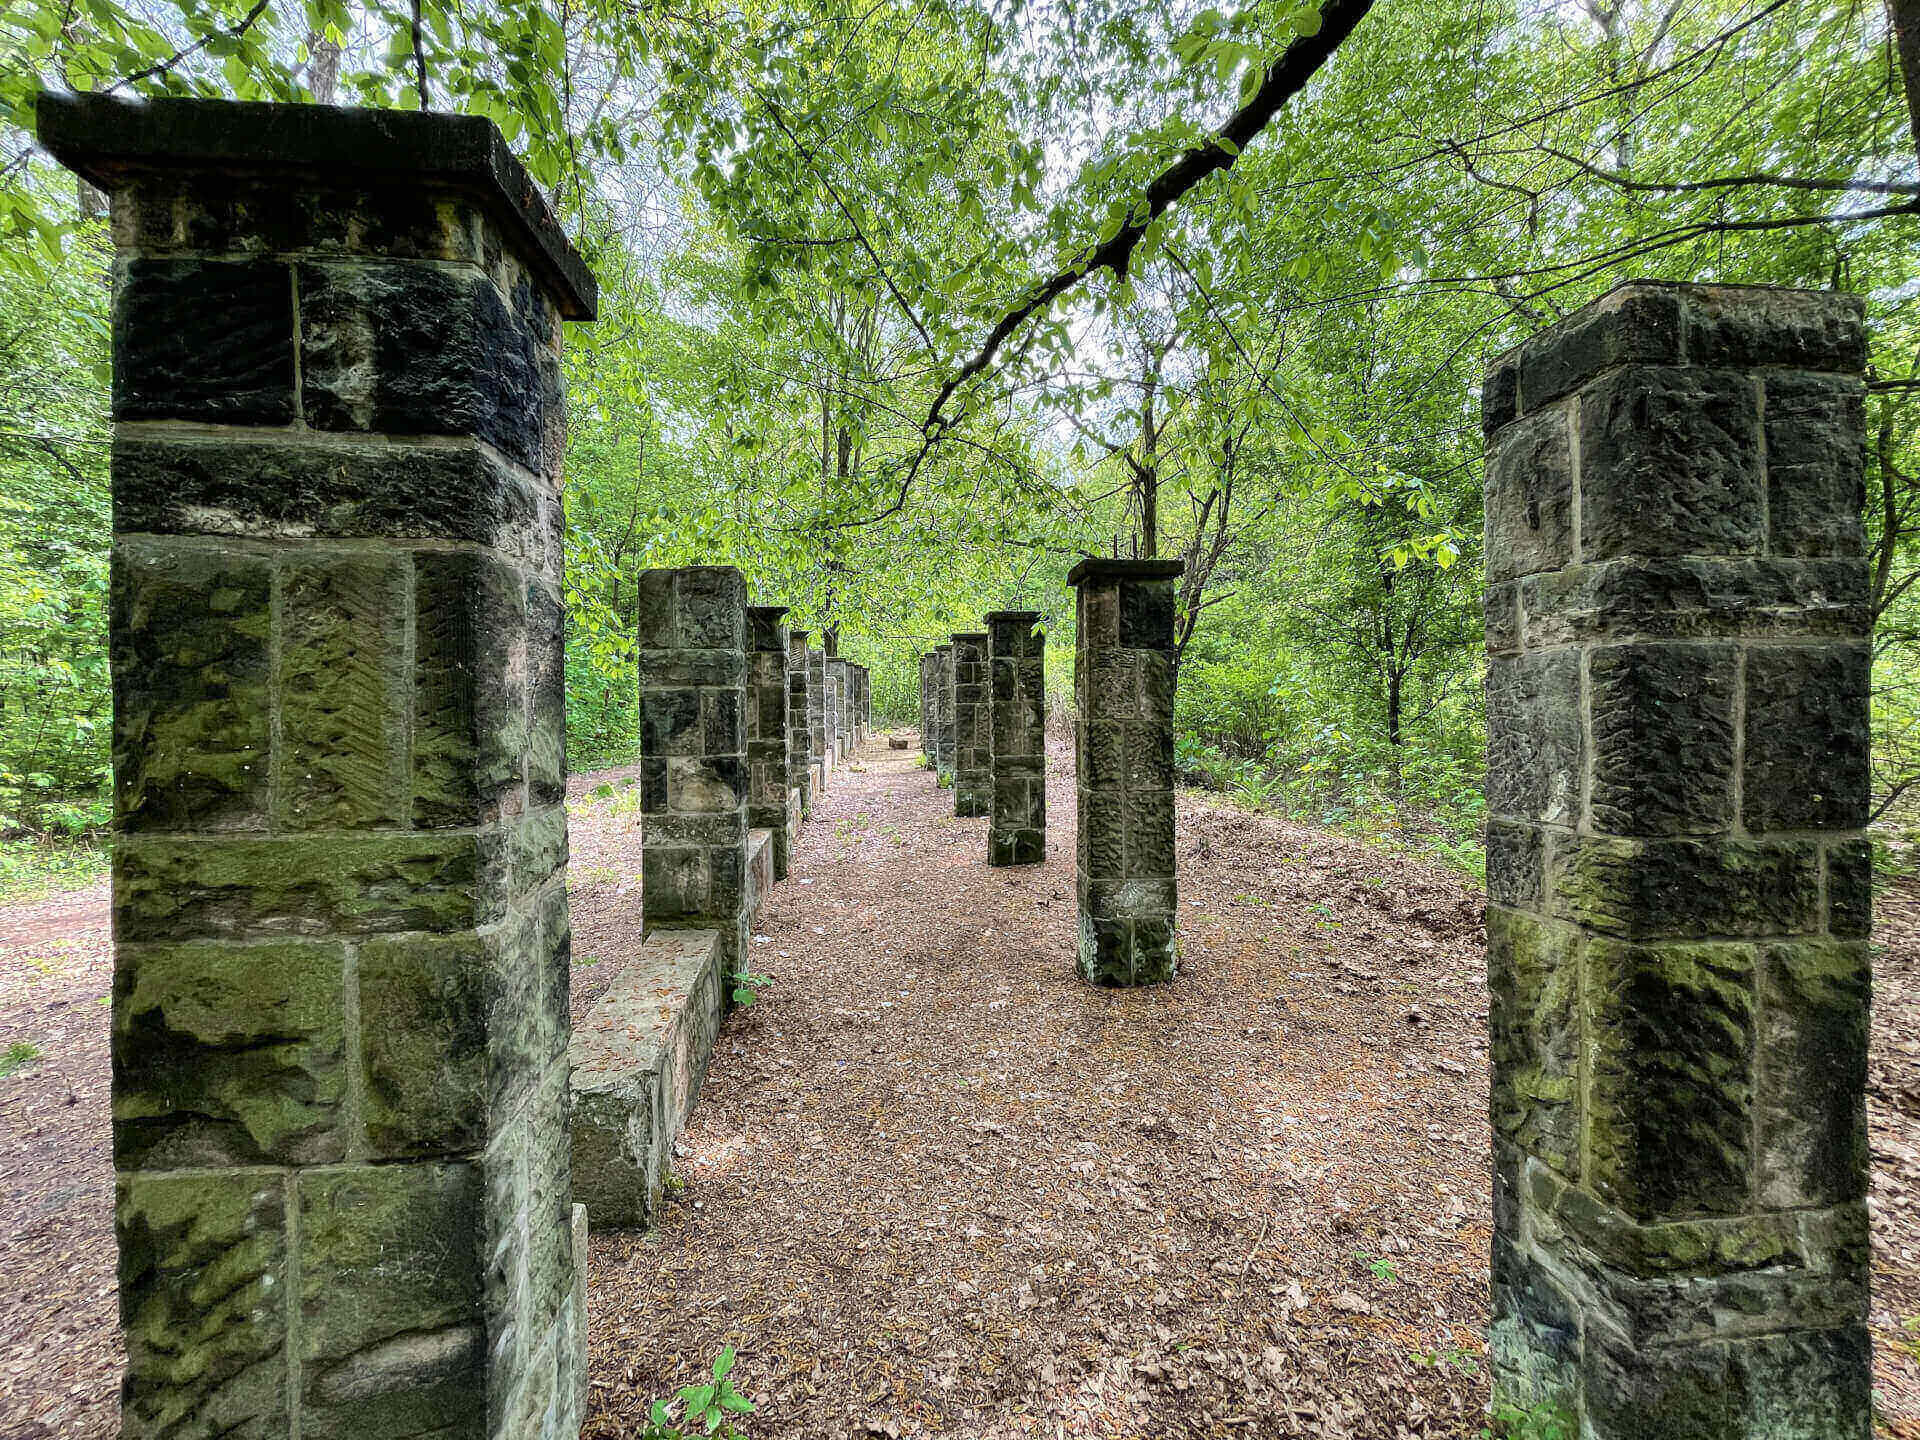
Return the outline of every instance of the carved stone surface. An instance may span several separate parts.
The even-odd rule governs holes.
[[[1179,561],[1088,559],[1076,566],[1067,579],[1077,588],[1076,715],[1077,872],[1080,974],[1095,983],[1125,987],[1172,979],[1177,959],[1173,792],[1174,592],[1183,567]]]
[[[787,607],[755,606],[748,608],[749,651],[748,656],[747,739],[749,775],[749,826],[770,831],[772,840],[771,861],[774,881],[784,879],[789,869],[792,838],[787,825],[789,777],[787,729],[790,703],[788,690],[789,634],[784,619]]]
[[[81,95],[44,97],[38,115],[47,148],[112,194],[116,248],[113,584],[116,971],[112,1036],[126,1435],[561,1437],[576,1434],[582,1337],[574,1309],[565,1136],[569,973],[561,577],[562,319],[593,314],[592,281],[490,123],[470,117]]]
[[[962,818],[989,815],[992,799],[992,717],[987,657],[988,637],[986,632],[955,634],[952,641],[954,758],[952,766],[955,815]]]
[[[987,857],[992,866],[1043,863],[1046,850],[1044,635],[1033,628],[1040,616],[1032,611],[1003,611],[988,613],[991,732],[991,806]]]
[[[813,801],[811,749],[809,722],[809,634],[805,631],[790,631],[788,658],[788,785],[796,791],[799,814],[802,818],[811,813]]]
[[[733,566],[645,570],[638,576],[637,628],[642,774],[643,911],[648,935],[659,929],[711,929],[721,936],[715,959],[724,978],[741,970],[747,945],[748,741],[748,619],[744,578]]]
[[[1499,1399],[1572,1411],[1591,1440],[1865,1440],[1870,1432],[1864,1102],[1868,994],[1867,619],[1860,524],[1862,328],[1859,302],[1839,294],[1632,283],[1616,290],[1498,361],[1487,382],[1488,927],[1496,1184],[1491,1355]]]

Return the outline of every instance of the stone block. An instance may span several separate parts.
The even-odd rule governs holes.
[[[510,562],[555,575],[548,558],[559,516],[557,499],[529,473],[480,446],[365,444],[344,437],[309,433],[284,439],[252,435],[245,445],[204,435],[121,434],[113,445],[113,487],[116,522],[122,532],[286,539],[378,539],[464,542],[496,550]]]
[[[1488,456],[1486,474],[1486,576],[1491,585],[1521,576],[1562,569],[1575,558],[1573,458],[1569,411],[1563,406],[1531,415],[1503,430]]]
[[[1742,812],[1748,830],[1853,829],[1865,826],[1869,799],[1869,646],[1862,644],[1754,646],[1747,657]]]
[[[537,475],[549,472],[547,410],[560,404],[559,382],[529,315],[517,315],[482,271],[402,260],[313,261],[296,266],[299,291],[301,400],[305,421],[317,430],[477,436]]]
[[[1551,330],[1527,342],[1517,352],[1519,402],[1528,414],[1610,369],[1629,364],[1677,364],[1682,357],[1683,297],[1671,287],[1630,282],[1607,293]]]
[[[1856,376],[1866,367],[1866,340],[1863,300],[1859,296],[1835,292],[1751,286],[1690,286],[1686,287],[1687,357],[1693,365],[1821,370]]]
[[[288,1433],[287,1311],[290,1304],[285,1183],[281,1175],[255,1169],[122,1175],[117,1182],[115,1211],[121,1322],[128,1357],[122,1387],[122,1433],[130,1440],[155,1440],[192,1433],[278,1440]]]
[[[374,1166],[301,1173],[296,1179],[300,1221],[300,1355],[302,1370],[300,1433],[315,1440],[362,1440],[368,1436],[427,1434],[475,1438],[486,1434],[487,1329],[483,1303],[485,1269],[482,1176],[473,1164],[450,1163]]]
[[[1739,372],[1675,368],[1632,367],[1605,375],[1581,393],[1579,442],[1582,471],[1581,545],[1587,561],[1634,556],[1757,555],[1764,546],[1765,514],[1757,385]]]
[[[329,1163],[344,1158],[355,1137],[342,1131],[347,1086],[345,1032],[346,949],[329,941],[245,944],[122,945],[115,973],[112,1044],[115,1079],[113,1110],[115,1162],[118,1167],[178,1170],[236,1165]]]
[[[1486,882],[1488,899],[1492,904],[1537,911],[1541,906],[1545,891],[1545,834],[1538,827],[1490,818],[1486,827]]]
[[[1530,650],[1588,641],[1680,639],[1788,638],[1859,635],[1869,623],[1865,570],[1857,560],[1677,557],[1651,560],[1620,560],[1527,578],[1521,582],[1523,639]]]
[[[503,889],[477,834],[442,832],[412,836],[343,834],[219,840],[130,839],[115,848],[114,903],[119,940],[127,943],[208,938],[245,939],[473,929],[498,917]]]
[[[1793,1332],[1736,1342],[1664,1348],[1651,1353],[1616,1344],[1589,1344],[1582,1377],[1589,1431],[1595,1440],[1774,1440],[1867,1440],[1872,1430],[1869,1341],[1863,1325]]]
[[[281,583],[279,654],[274,680],[280,697],[280,744],[276,752],[278,825],[288,829],[365,829],[403,826],[409,816],[407,723],[412,697],[407,688],[409,570],[403,555],[356,558],[317,555],[288,564]]]
[[[1765,380],[1765,425],[1769,514],[1768,546],[1776,555],[1855,556],[1863,553],[1862,511],[1865,438],[1864,386],[1856,377],[1786,373],[1769,374]]]
[[[1700,644],[1598,646],[1588,652],[1591,758],[1590,823],[1595,830],[1624,835],[1714,833],[1732,823],[1735,756],[1735,702],[1739,660],[1733,646]]]
[[[284,426],[295,420],[293,281],[287,266],[270,260],[135,259],[122,262],[117,269],[113,308],[113,417],[116,422],[170,420],[229,425]]]
[[[474,825],[518,814],[525,805],[524,770],[529,734],[526,699],[528,637],[524,594],[515,572],[495,558],[464,550],[417,552],[413,558],[413,705],[409,743],[413,825],[422,828]]]
[[[264,557],[169,542],[122,539],[114,547],[111,602],[116,820],[123,831],[265,829],[270,765],[270,658],[271,572]]]
[[[571,1167],[573,1190],[596,1230],[647,1226],[656,1210],[672,1160],[673,1143],[697,1098],[722,1015],[720,937],[710,930],[652,931],[635,962],[622,971],[573,1035],[570,1052],[572,1102]]]
[[[1868,1159],[1865,1107],[1870,971],[1866,943],[1853,940],[1812,940],[1763,946],[1759,953],[1760,1016],[1756,1040],[1762,1059],[1757,1068],[1755,1102],[1758,1199],[1772,1209],[1800,1209],[1858,1201],[1865,1197]]]
[[[1571,1179],[1580,1176],[1580,948],[1577,932],[1568,927],[1495,905],[1487,913],[1492,1078],[1491,1107],[1494,1135],[1515,1144]]]
[[[1489,661],[1487,681],[1487,799],[1490,816],[1570,826],[1579,814],[1586,747],[1582,736],[1580,658],[1576,651],[1558,650]]]
[[[1595,1194],[1638,1218],[1738,1212],[1750,1201],[1749,1159],[1754,1127],[1755,952],[1750,945],[1702,944],[1625,945],[1595,937],[1587,942],[1584,981],[1589,1030],[1585,1128],[1586,1180]]]
[[[1827,879],[1827,929],[1833,936],[1861,939],[1871,936],[1873,872],[1871,843],[1864,838],[1850,837],[1829,844],[1826,855]]]
[[[1549,863],[1549,913],[1621,938],[1687,937],[1692,935],[1757,936],[1807,933],[1817,924],[1819,908],[1819,851],[1813,842],[1684,839],[1636,841],[1593,837],[1571,837],[1555,843]]]
[[[529,713],[526,753],[527,793],[529,806],[556,804],[564,800],[568,769],[565,751],[566,723],[565,692],[565,615],[558,585],[540,577],[528,577],[525,587],[526,612],[528,617],[527,654]]]

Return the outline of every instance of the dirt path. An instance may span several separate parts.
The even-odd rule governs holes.
[[[1170,987],[1133,993],[1094,992],[1071,977],[1074,919],[1071,754],[1051,756],[1049,864],[1007,872],[984,866],[984,821],[951,818],[951,793],[879,741],[825,795],[755,938],[755,968],[775,978],[763,1000],[730,1020],[677,1168],[684,1183],[653,1234],[595,1236],[591,1260],[592,1440],[632,1436],[648,1402],[700,1377],[722,1345],[736,1345],[753,1436],[1474,1436],[1480,1423],[1487,1230],[1483,939],[1478,902],[1455,877],[1336,837],[1183,795],[1179,808],[1183,973]],[[84,1440],[112,1435],[117,1374],[107,1132],[106,890],[97,888],[0,914],[0,1045],[34,1043],[47,1059],[0,1083],[0,1436]],[[1879,1376],[1889,1417],[1920,1417],[1920,1377],[1903,1323],[1920,1304],[1920,899],[1904,888],[1882,907],[1873,1087]],[[639,939],[637,815],[623,770],[575,778],[573,860],[577,1008],[601,988]]]

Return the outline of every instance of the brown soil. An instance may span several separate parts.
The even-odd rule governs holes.
[[[834,780],[758,927],[753,968],[775,978],[760,1002],[730,1019],[677,1167],[685,1184],[648,1236],[596,1235],[591,1254],[592,1440],[637,1434],[646,1404],[702,1377],[723,1345],[738,1347],[735,1382],[759,1407],[744,1428],[754,1436],[1471,1436],[1480,1428],[1487,1230],[1486,1005],[1479,902],[1458,878],[1380,850],[1189,795],[1180,804],[1183,973],[1172,985],[1134,993],[1097,992],[1074,980],[1071,754],[1053,754],[1050,863],[1006,872],[984,866],[984,821],[951,819],[951,793],[879,740]],[[0,1048],[30,1042],[44,1058],[0,1083],[0,1436],[111,1436],[117,1375],[107,1118],[108,892],[98,887],[0,913]],[[1920,1372],[1904,1322],[1920,1307],[1920,981],[1920,887],[1902,884],[1882,905],[1871,1103],[1878,1275],[1874,1307],[1881,1405],[1899,1433],[1920,1434]],[[637,810],[618,770],[576,778],[572,788],[576,1008],[598,992],[639,941]]]

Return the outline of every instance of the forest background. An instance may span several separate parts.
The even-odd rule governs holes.
[[[997,607],[1042,611],[1056,703],[1071,704],[1072,604],[1063,576],[1081,553],[1182,558],[1177,744],[1187,777],[1308,819],[1481,863],[1481,375],[1488,359],[1628,277],[1840,287],[1866,298],[1870,332],[1866,505],[1876,624],[1876,806],[1896,841],[1920,776],[1920,222],[1910,77],[1920,73],[1920,23],[1903,0],[1327,0],[1259,0],[1238,10],[1128,0],[542,0],[15,0],[0,18],[0,888],[29,888],[95,874],[110,809],[108,358],[111,256],[101,199],[32,150],[32,99],[42,86],[468,111],[492,116],[524,158],[601,280],[600,320],[569,331],[567,497],[569,747],[575,770],[635,758],[632,577],[645,566],[732,562],[761,599],[870,668],[881,723],[914,719],[919,653]]]

